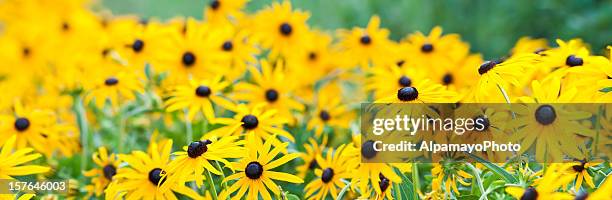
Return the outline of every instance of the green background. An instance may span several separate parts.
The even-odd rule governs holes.
[[[458,33],[471,44],[472,51],[484,53],[486,59],[492,59],[506,54],[520,36],[544,37],[552,44],[557,37],[565,40],[576,37],[582,38],[591,45],[595,54],[603,54],[604,46],[612,44],[612,0],[509,0],[505,1],[497,0],[410,1],[400,0],[292,0],[294,7],[310,11],[311,15],[309,22],[312,26],[330,31],[336,28],[349,28],[355,26],[365,26],[371,15],[378,14],[381,18],[383,27],[389,28],[392,32],[392,38],[396,40],[403,38],[406,34],[416,31],[422,31],[426,33],[435,25],[441,25],[446,33]],[[103,0],[102,5],[110,9],[116,14],[137,14],[144,17],[157,17],[163,19],[178,15],[191,16],[201,19],[204,6],[210,3],[210,0]],[[247,6],[248,12],[253,12],[270,4],[271,0],[252,0]]]

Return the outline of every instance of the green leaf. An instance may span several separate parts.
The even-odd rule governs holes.
[[[605,87],[607,88],[603,88],[599,91],[601,92],[608,93],[606,92],[611,92],[612,91],[612,87]]]
[[[287,199],[288,200],[300,200],[300,198],[296,195],[292,194],[288,194],[286,195]]]
[[[402,182],[403,183],[399,184],[405,199],[412,200],[418,200],[418,194],[415,194],[414,191],[415,191],[413,182],[404,174],[399,171],[398,169],[394,169],[397,174],[399,174],[402,180]]]
[[[468,155],[484,165],[488,168],[494,173],[502,178],[508,183],[515,183],[517,182],[516,178],[504,169],[495,164],[490,162],[475,155],[468,153],[467,152]]]

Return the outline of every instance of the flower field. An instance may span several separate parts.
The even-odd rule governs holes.
[[[524,200],[571,199],[612,200],[612,166],[609,161],[612,154],[612,45],[599,52],[579,38],[564,39],[522,37],[501,57],[485,58],[486,52],[475,52],[459,34],[444,32],[441,26],[393,39],[383,20],[377,15],[369,16],[368,22],[348,29],[323,29],[310,24],[311,11],[297,8],[289,1],[275,1],[253,11],[247,11],[248,0],[210,0],[203,9],[203,19],[181,16],[165,19],[113,14],[86,0],[0,0],[0,124],[0,199],[281,199],[285,200],[306,199],[518,199]],[[519,144],[526,150],[503,157],[503,162],[491,161],[500,154],[445,154],[432,162],[373,163],[363,161],[376,156],[370,140],[362,139],[362,103],[396,104],[408,107],[436,103],[467,107],[479,103],[506,105],[526,105],[525,109],[510,113],[486,109],[462,110],[468,117],[486,121],[481,134]],[[13,189],[3,181],[33,182],[51,180],[68,181],[63,191]],[[428,133],[419,140],[452,141],[461,136]],[[426,152],[415,157],[435,157]],[[594,46],[610,45],[610,39]],[[570,110],[560,104],[574,105]]]

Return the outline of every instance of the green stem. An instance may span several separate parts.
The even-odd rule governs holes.
[[[74,110],[77,117],[77,123],[79,127],[80,135],[81,142],[83,147],[82,149],[81,164],[81,170],[86,170],[87,168],[87,161],[86,163],[89,153],[89,142],[88,125],[87,118],[83,102],[83,100],[80,95],[75,95],[74,100],[75,106]]]
[[[209,191],[210,191],[213,198],[213,200],[218,200],[218,197],[215,185],[214,184],[212,176],[210,172],[211,171],[206,170],[206,176],[209,186]]]
[[[497,86],[504,98],[507,104],[511,104],[510,98],[509,97],[506,91],[498,84],[495,86]],[[512,118],[514,119],[516,118],[516,114],[511,110]]]
[[[415,162],[413,163],[412,164],[412,177],[414,186],[413,189],[413,199],[418,199],[420,187],[419,181],[418,168],[417,163]]]
[[[350,182],[348,183],[347,183],[345,187],[340,191],[336,199],[337,200],[342,200],[345,194],[348,190],[351,184]]]
[[[597,155],[598,153],[598,148],[600,135],[601,129],[601,118],[604,112],[603,107],[604,106],[600,106],[597,112],[598,112],[595,119],[595,126],[596,134],[594,142],[594,155]]]
[[[223,169],[220,165],[218,161],[215,161],[216,166],[221,173],[222,182],[222,186],[224,190],[227,190],[228,189],[227,182],[223,181],[226,177],[224,173]]]
[[[189,143],[193,141],[193,134],[192,125],[190,120],[188,116],[188,111],[186,108],[184,111],[184,117],[186,128],[186,143]]]
[[[467,166],[472,170],[473,174],[476,178],[477,185],[478,185],[481,192],[481,200],[483,196],[485,200],[488,200],[487,195],[486,197],[487,194],[484,188],[482,181],[480,177],[480,171],[475,167],[471,164],[470,163],[466,163]]]
[[[126,146],[124,145],[126,133],[125,126],[126,125],[125,123],[126,119],[124,119],[124,115],[120,112],[117,113],[121,116],[119,116],[119,136],[118,140],[119,139],[116,144],[118,146],[117,148],[119,153],[123,153],[124,151],[123,146]]]

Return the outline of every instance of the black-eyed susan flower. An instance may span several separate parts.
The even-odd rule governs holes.
[[[328,136],[324,135],[320,144],[313,138],[308,138],[308,143],[304,144],[305,152],[299,152],[301,158],[304,162],[304,164],[297,167],[298,174],[301,178],[305,177],[307,173],[311,172],[315,169],[319,167],[318,163],[316,159],[317,155],[321,155],[325,149],[328,141]]]
[[[455,162],[451,160],[450,162],[446,161],[442,161],[441,163],[433,163],[434,167],[432,169],[432,176],[441,179],[442,184],[437,186],[443,186],[448,195],[450,195],[450,193],[454,193],[456,196],[460,194],[457,186],[457,182],[468,187],[471,183],[466,180],[470,180],[473,176],[462,169],[463,167],[462,162]]]
[[[169,94],[169,98],[165,103],[168,112],[171,112],[182,109],[187,109],[187,119],[192,120],[199,112],[203,113],[207,120],[214,121],[215,117],[215,113],[213,108],[213,104],[225,107],[233,107],[233,104],[222,96],[225,89],[230,84],[226,81],[222,81],[223,77],[219,75],[211,79],[198,81],[191,79],[188,85],[180,85],[173,89]]]
[[[298,10],[293,10],[290,1],[286,0],[280,3],[275,1],[272,5],[257,12],[253,18],[249,28],[252,30],[254,39],[260,43],[263,48],[271,49],[270,57],[274,58],[278,55],[290,55],[294,50],[298,49],[309,41],[306,41],[304,36],[309,32],[309,28],[306,22],[310,16],[309,12],[305,12]],[[267,22],[265,23],[257,23],[259,22]]]
[[[402,60],[406,60],[416,67],[418,67],[429,70],[432,75],[437,76],[444,73],[445,69],[453,68],[453,63],[457,63],[469,54],[469,45],[461,40],[459,34],[450,34],[442,35],[442,28],[438,26],[435,26],[426,37],[421,31],[407,36],[401,44],[400,50],[402,54]]]
[[[510,186],[505,188],[506,192],[515,198],[523,200],[531,200],[554,199],[573,199],[572,195],[557,191],[561,186],[571,181],[572,177],[567,176],[563,176],[562,172],[566,169],[568,165],[564,165],[559,163],[550,164],[541,179],[538,180],[536,185],[528,186]]]
[[[509,84],[515,85],[519,85],[519,79],[523,74],[525,69],[532,67],[539,57],[537,54],[529,53],[517,54],[505,60],[487,61],[480,65],[477,70],[480,75],[478,82],[474,88],[475,101],[480,102],[485,102],[489,99],[493,98],[497,103],[507,97],[507,88]],[[495,89],[499,89],[500,93],[492,93]],[[498,94],[491,98],[492,94]],[[509,102],[509,99],[505,100]]]
[[[136,74],[130,71],[121,71],[114,73],[109,73],[105,76],[94,76],[97,77],[91,80],[86,85],[87,94],[84,99],[87,104],[93,102],[98,108],[103,108],[107,101],[114,107],[118,106],[121,103],[135,99],[137,93],[141,93],[143,90],[143,86]]]
[[[114,175],[116,175],[120,163],[115,154],[111,153],[109,154],[108,150],[104,147],[99,147],[97,152],[92,155],[93,162],[100,168],[95,168],[88,171],[84,172],[84,176],[92,178],[91,183],[92,184],[85,187],[88,192],[88,197],[94,194],[98,197],[101,196],[105,189],[113,179]]]
[[[250,141],[250,138],[254,138],[255,144],[263,144],[263,140],[272,140],[274,144],[280,144],[281,142],[277,137],[270,138],[269,135],[278,135],[291,141],[295,141],[294,137],[288,132],[283,129],[282,126],[287,123],[288,119],[278,116],[277,115],[275,110],[270,110],[264,109],[264,104],[255,105],[250,108],[245,104],[240,104],[229,109],[236,113],[233,118],[217,118],[215,121],[223,126],[208,133],[208,134],[223,137],[233,135],[244,136],[245,139]]]
[[[177,199],[175,192],[189,197],[194,199],[202,197],[196,192],[183,184],[185,183],[171,177],[176,174],[168,173],[168,165],[170,161],[172,143],[172,139],[158,147],[156,141],[151,141],[148,153],[141,151],[134,151],[130,154],[121,154],[118,156],[120,160],[126,162],[128,166],[119,168],[114,178],[122,179],[114,186],[117,192],[126,192],[125,199]]]
[[[368,191],[368,188],[374,188],[375,194],[384,194],[380,187],[375,187],[381,181],[380,174],[384,177],[393,182],[398,183],[402,182],[400,176],[396,174],[393,166],[387,163],[371,163],[361,162],[361,159],[372,159],[376,157],[377,153],[373,147],[374,141],[370,140],[362,141],[361,135],[354,136],[352,145],[348,150],[344,150],[353,155],[348,155],[347,167],[354,170],[355,173],[351,180],[351,184],[356,186],[361,191]]]
[[[225,77],[231,81],[235,81],[242,77],[247,69],[248,65],[257,63],[256,55],[260,53],[260,50],[255,46],[255,42],[251,37],[248,31],[228,24],[226,25],[220,25],[211,31],[216,32],[215,37],[210,37],[206,42],[211,43],[222,51],[218,52],[221,54],[220,59],[218,62],[220,66],[224,66],[227,70],[223,71]]]
[[[594,167],[603,163],[603,160],[600,159],[587,161],[588,160],[584,159],[582,160],[578,160],[574,162],[567,164],[572,166],[566,172],[568,176],[576,177],[574,186],[575,190],[575,191],[579,191],[582,186],[582,183],[585,182],[589,188],[595,188],[595,185],[593,181],[593,176],[589,174],[589,171],[591,171],[593,167]]]
[[[375,101],[378,103],[440,103],[445,102],[449,103],[456,102],[458,99],[456,93],[451,91],[446,90],[443,85],[437,84],[427,79],[410,86],[402,87],[393,93],[387,94],[382,98]]]
[[[319,138],[326,128],[348,128],[352,119],[354,119],[354,113],[343,103],[341,98],[337,95],[340,90],[332,85],[328,85],[320,89],[317,96],[316,102],[316,106],[312,114],[310,119],[307,124],[307,128],[315,131],[315,135]]]
[[[2,115],[0,122],[0,130],[3,137],[0,137],[0,143],[3,143],[13,136],[16,136],[15,145],[17,149],[22,149],[27,147],[31,147],[38,151],[49,155],[53,150],[49,149],[49,140],[47,139],[47,135],[53,132],[48,131],[49,127],[53,126],[56,119],[54,113],[49,110],[36,109],[23,106],[20,101],[15,101],[13,108],[15,112],[8,115]]]
[[[210,41],[217,41],[222,33],[219,31],[213,31],[208,24],[197,21],[192,18],[188,18],[186,22],[184,32],[172,31],[169,37],[170,39],[165,42],[160,44],[162,51],[156,51],[156,61],[153,66],[164,70],[168,70],[170,74],[174,74],[170,78],[170,83],[183,83],[190,79],[204,79],[218,75],[222,75],[226,69],[215,63],[223,59],[222,49],[217,44]]]
[[[254,67],[249,68],[254,83],[241,82],[235,85],[234,97],[238,100],[246,101],[253,105],[262,104],[266,105],[266,109],[275,109],[282,118],[291,119],[295,118],[292,113],[292,111],[302,111],[305,109],[304,105],[297,101],[291,91],[296,88],[296,81],[290,81],[289,77],[285,75],[286,69],[282,60],[277,60],[273,68],[266,60],[261,60],[261,72]]]
[[[425,74],[423,71],[413,66],[404,66],[407,64],[402,64],[402,66],[397,65],[383,66],[376,66],[370,69],[369,72],[371,76],[367,76],[365,88],[368,91],[373,91],[376,99],[384,98],[390,94],[394,93],[398,90],[404,87],[410,87],[416,85],[416,83],[425,79],[426,79]]]
[[[38,174],[47,172],[51,169],[48,167],[37,165],[27,165],[25,164],[43,156],[37,153],[33,153],[33,149],[29,148],[21,148],[15,149],[16,145],[17,137],[13,135],[9,137],[6,141],[2,143],[2,150],[0,150],[0,161],[2,164],[0,167],[0,176],[4,179],[14,179],[14,176],[22,176],[34,174]]]
[[[304,183],[302,179],[289,173],[270,171],[300,156],[296,153],[287,154],[275,159],[283,149],[287,148],[288,143],[277,144],[272,149],[272,136],[270,136],[263,145],[257,145],[255,137],[248,139],[247,150],[247,156],[238,162],[233,163],[233,167],[237,172],[225,178],[224,182],[236,180],[228,189],[223,191],[219,196],[220,199],[225,199],[235,193],[231,199],[240,199],[245,196],[248,199],[256,199],[260,196],[266,200],[271,200],[270,190],[273,194],[280,195],[280,191],[278,186],[273,180],[282,181],[292,183]]]
[[[349,159],[344,151],[346,146],[342,145],[334,150],[330,150],[326,152],[326,156],[318,155],[316,159],[318,164],[318,168],[314,170],[316,178],[305,186],[305,196],[309,199],[326,199],[328,195],[336,199],[339,192],[346,184],[345,180],[353,176],[351,170],[346,167],[350,166],[345,164]]]
[[[533,146],[535,147],[535,156],[537,161],[560,162],[563,155],[567,155],[573,158],[581,159],[582,157],[578,148],[575,144],[575,136],[578,135],[589,137],[594,137],[594,131],[584,127],[577,121],[589,118],[593,115],[589,112],[577,111],[572,111],[560,104],[549,104],[545,102],[525,104],[521,106],[513,107],[512,111],[517,115],[515,120],[513,120],[508,124],[509,128],[517,128],[516,132],[512,134],[511,141],[520,141],[522,147],[518,154],[524,153]]]
[[[176,156],[170,164],[169,171],[175,174],[175,177],[180,180],[184,180],[188,176],[193,176],[198,187],[202,185],[204,169],[218,175],[222,174],[221,170],[213,166],[212,162],[220,162],[230,169],[233,168],[227,159],[234,158],[239,158],[244,156],[244,149],[241,145],[243,141],[238,141],[238,136],[227,136],[219,138],[213,136],[208,139],[204,139],[204,137],[199,141],[191,142],[188,146],[184,146],[182,151],[172,153]]]
[[[241,12],[243,8],[249,0],[210,0],[207,5],[204,9],[204,15],[206,20],[214,24],[231,22],[238,21],[243,17],[244,13]]]
[[[339,44],[345,51],[345,53],[353,59],[353,65],[358,65],[365,69],[372,66],[391,64],[397,62],[394,60],[390,60],[391,49],[397,45],[388,39],[390,31],[380,27],[380,18],[377,16],[372,16],[366,28],[362,28],[356,27],[349,31],[347,30],[343,30],[339,31],[339,36],[342,40]]]

